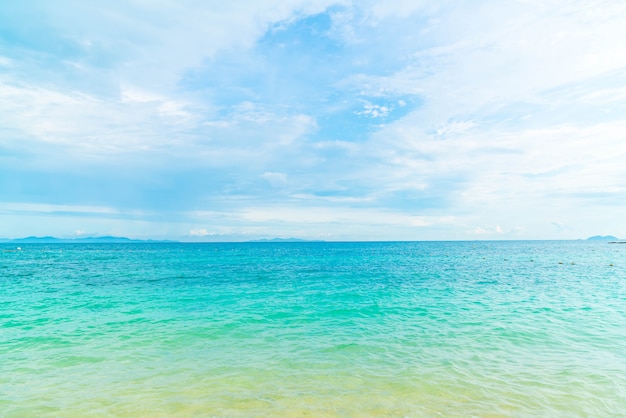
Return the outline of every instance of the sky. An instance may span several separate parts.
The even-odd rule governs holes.
[[[71,237],[115,235],[143,239],[170,239],[186,241],[241,241],[274,237],[322,240],[442,240],[577,239],[599,234],[626,237],[626,2],[615,0],[350,1],[316,0],[113,0],[105,2],[74,0],[0,0],[0,237],[46,236]]]

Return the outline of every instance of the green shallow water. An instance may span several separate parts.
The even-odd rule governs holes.
[[[0,250],[0,416],[409,416],[626,416],[626,246],[583,242],[418,242],[414,243],[90,244],[22,245],[21,252],[6,244]]]

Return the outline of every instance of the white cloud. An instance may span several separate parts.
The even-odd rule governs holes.
[[[165,101],[160,104],[157,110],[159,114],[163,116],[183,118],[186,119],[192,116],[192,114],[184,110],[185,106],[184,104],[179,102],[173,101]]]
[[[364,106],[362,111],[354,112],[358,115],[366,116],[372,118],[384,118],[388,116],[393,111],[393,107],[374,104],[369,102],[365,102]]]
[[[274,187],[282,186],[288,183],[288,178],[287,174],[279,172],[266,172],[262,175],[262,179],[263,178]]]
[[[463,133],[467,131],[476,126],[476,123],[472,121],[454,121],[442,124],[438,126],[434,129],[434,135],[440,138],[444,138],[450,136],[458,135]]]
[[[372,195],[360,197],[344,196],[321,196],[309,194],[301,193],[292,194],[291,197],[298,200],[311,201],[316,201],[348,204],[361,203],[375,202],[377,199],[377,197]]]
[[[305,210],[301,207],[280,207],[273,206],[249,208],[238,213],[242,219],[252,222],[286,222],[298,224],[318,223],[329,224],[336,224],[387,225],[421,227],[430,225],[439,222],[439,217],[426,217],[410,215],[405,213],[382,209],[361,209],[341,207],[327,207],[323,206],[309,207]]]
[[[196,228],[189,230],[188,235],[188,236],[193,237],[206,237],[216,235],[214,232],[210,232],[205,228]]]
[[[73,205],[46,204],[32,203],[7,202],[0,202],[0,211],[7,213],[60,213],[78,213],[85,214],[108,215],[118,214],[119,212],[116,208],[99,206]]]
[[[157,94],[130,87],[122,87],[121,92],[121,103],[138,103],[157,102],[164,101],[163,97]]]
[[[114,54],[120,64],[116,66],[116,74],[123,82],[151,90],[158,88],[166,94],[174,89],[176,84],[188,69],[201,65],[205,60],[213,58],[219,51],[229,48],[252,45],[271,23],[291,18],[296,14],[307,14],[319,12],[335,2],[324,0],[269,0],[261,2],[249,0],[235,2],[212,3],[165,0],[155,4],[151,2],[113,3],[90,3],[62,0],[53,4],[42,3],[38,7],[44,9],[48,24],[60,31],[66,39],[72,40],[89,51],[104,50]]]
[[[486,225],[488,226],[482,225],[484,226],[477,226],[470,229],[465,232],[470,235],[487,236],[509,235],[521,231],[521,227],[515,227],[507,231],[503,230],[500,225]]]
[[[0,57],[0,66],[5,67],[11,67],[13,64],[13,60],[7,57],[1,56]]]

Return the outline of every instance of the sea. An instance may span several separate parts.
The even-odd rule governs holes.
[[[626,245],[586,241],[479,241],[471,242],[335,242],[47,244],[0,244],[0,417],[592,417],[626,416]]]

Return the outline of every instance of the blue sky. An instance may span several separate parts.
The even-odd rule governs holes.
[[[28,0],[19,2],[0,1],[0,237],[51,235],[66,237],[108,235],[192,241],[235,241],[271,237],[343,240],[573,239],[598,234],[626,235],[626,3],[619,1],[357,1],[276,0],[225,2],[210,1],[136,0],[102,2]]]

